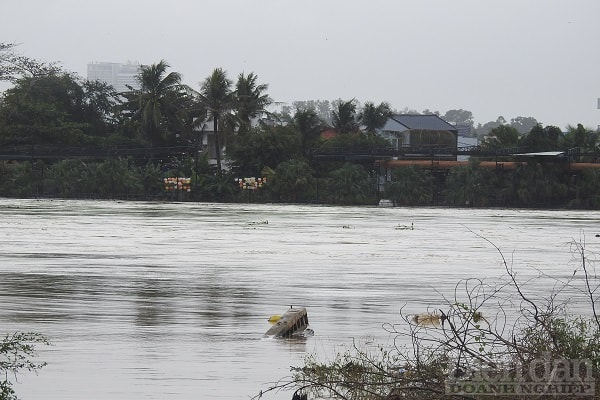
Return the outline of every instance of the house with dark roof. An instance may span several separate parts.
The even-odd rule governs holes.
[[[409,148],[451,148],[456,149],[458,142],[458,128],[435,115],[407,114],[400,114],[391,116],[386,123],[377,133],[391,142],[396,149]]]

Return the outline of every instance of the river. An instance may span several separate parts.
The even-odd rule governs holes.
[[[24,373],[15,384],[16,393],[25,400],[136,399],[248,399],[289,373],[290,366],[299,365],[308,353],[326,358],[358,339],[387,343],[392,340],[381,324],[400,322],[400,308],[409,313],[443,306],[442,295],[451,295],[459,279],[480,278],[492,283],[505,277],[503,259],[488,240],[498,247],[532,296],[547,296],[554,282],[543,277],[547,274],[567,280],[580,263],[571,250],[572,240],[585,241],[586,251],[591,258],[600,251],[600,213],[587,211],[548,211],[481,209],[345,207],[281,205],[0,199],[0,334],[31,330],[47,335],[53,345],[40,349],[39,358],[49,364],[37,374]],[[283,313],[289,306],[306,307],[314,337],[295,341],[263,339],[270,315]],[[265,395],[265,399],[290,399],[290,392]],[[575,305],[582,299],[572,292],[568,296]]]

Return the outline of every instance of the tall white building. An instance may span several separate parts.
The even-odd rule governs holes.
[[[111,85],[112,85],[117,92],[123,92],[129,90],[127,86],[128,85],[135,89],[139,89],[140,87],[139,83],[136,79],[141,67],[139,63],[133,63],[129,62],[125,64],[120,63],[100,62],[96,62],[87,64],[87,80],[99,80]]]

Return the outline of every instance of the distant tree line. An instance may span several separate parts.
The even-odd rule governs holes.
[[[83,80],[55,65],[44,64],[15,54],[13,45],[0,43],[0,78],[12,84],[0,97],[0,147],[3,153],[26,155],[27,159],[0,160],[0,196],[40,196],[238,201],[316,202],[338,204],[375,204],[383,196],[406,205],[545,206],[599,207],[597,189],[593,183],[593,171],[573,175],[558,167],[533,165],[509,173],[478,169],[477,163],[442,173],[415,168],[395,169],[382,192],[381,173],[370,161],[349,162],[315,157],[315,151],[330,148],[365,149],[391,145],[375,133],[395,111],[389,104],[351,100],[297,102],[276,112],[271,111],[272,100],[267,93],[268,85],[260,83],[255,73],[241,73],[233,81],[223,69],[217,67],[196,89],[182,83],[182,77],[164,61],[142,67],[137,78],[140,88],[118,93],[104,82]],[[525,134],[520,129],[534,121],[520,117],[491,127],[482,146],[490,149],[523,146],[533,151],[556,150],[578,147],[590,162],[598,150],[598,133],[579,125],[563,132],[557,127],[534,124]],[[162,179],[173,176],[192,178],[191,192],[165,192]],[[206,130],[214,137],[216,165],[210,164],[207,152],[198,152]],[[464,110],[449,110],[444,117],[451,123],[472,125],[472,114]],[[255,190],[240,189],[237,178],[264,177],[268,183]],[[526,182],[553,181],[541,192]],[[325,130],[335,131],[336,137],[324,139],[321,134]],[[64,156],[54,158],[39,156],[40,152]],[[75,155],[85,153],[89,157],[68,157],[71,149]]]

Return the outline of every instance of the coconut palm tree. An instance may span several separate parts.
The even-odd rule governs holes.
[[[310,108],[304,109],[297,109],[292,118],[292,123],[297,130],[301,137],[302,149],[304,155],[307,155],[309,142],[310,143],[318,138],[321,131],[325,124],[319,117],[314,109]]]
[[[221,176],[222,167],[221,166],[221,152],[219,136],[219,129],[224,118],[232,109],[234,105],[234,95],[231,89],[232,81],[228,79],[225,71],[219,67],[213,70],[210,76],[205,79],[201,86],[201,90],[199,95],[201,103],[207,110],[213,121],[213,128],[215,140],[217,167],[217,175]]]
[[[181,84],[181,75],[176,72],[167,73],[167,69],[171,66],[162,59],[159,63],[142,67],[137,79],[141,86],[140,90],[136,92],[137,96],[135,96],[138,104],[136,113],[141,120],[141,127],[145,137],[150,141],[151,145],[161,144],[166,141],[164,126],[165,119],[175,118],[181,98],[186,95],[185,86]]]
[[[251,123],[251,119],[257,117],[266,112],[266,107],[272,103],[272,99],[264,92],[268,89],[268,84],[257,84],[257,75],[253,73],[245,74],[241,73],[238,77],[234,94],[235,98],[236,115],[239,123],[239,133],[243,134],[249,131]]]
[[[353,133],[359,131],[359,123],[357,119],[356,111],[357,107],[356,103],[354,99],[353,100],[338,103],[336,108],[332,113],[332,123],[333,127],[337,132],[342,134]]]
[[[359,116],[359,120],[365,128],[366,132],[370,134],[375,134],[376,130],[383,127],[392,114],[391,108],[389,104],[385,102],[380,103],[377,107],[373,102],[369,102],[365,103]]]

